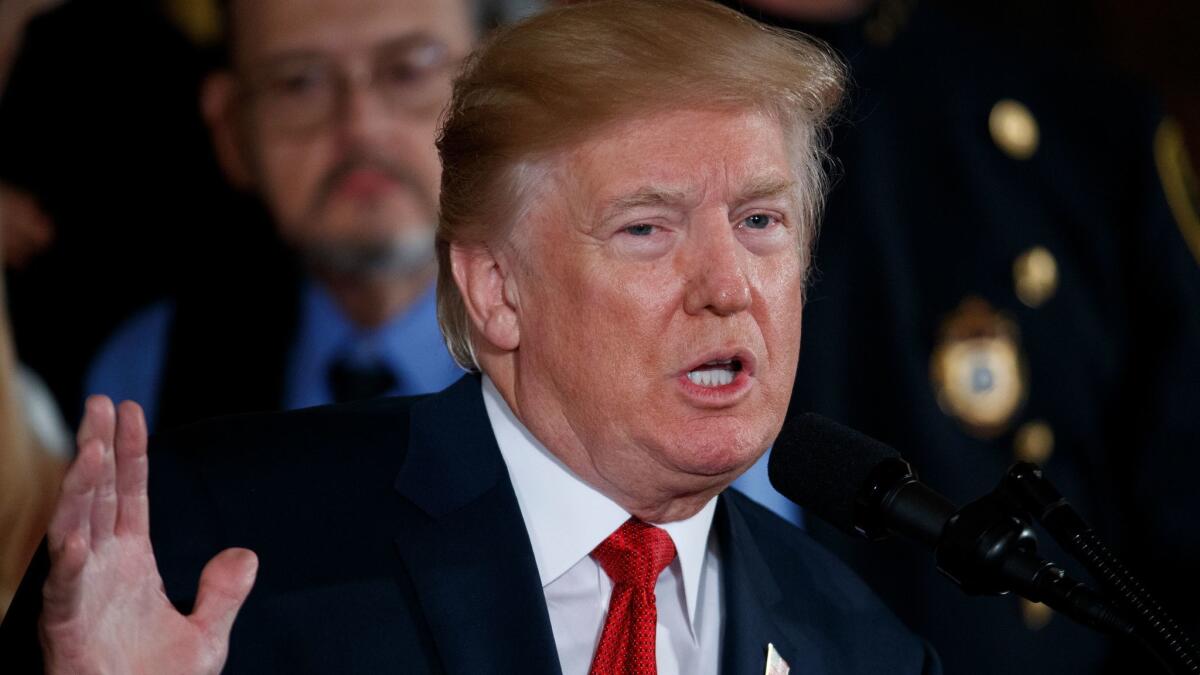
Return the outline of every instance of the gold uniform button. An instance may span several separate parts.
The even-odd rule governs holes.
[[[1014,261],[1013,270],[1015,292],[1022,303],[1032,308],[1039,307],[1055,295],[1058,285],[1058,271],[1056,259],[1045,247],[1036,246],[1023,253]]]
[[[1028,600],[1024,598],[1020,598],[1020,603],[1022,618],[1027,628],[1033,631],[1039,630],[1047,625],[1053,616],[1053,610],[1047,606],[1041,603]]]
[[[1037,122],[1030,111],[1024,104],[1012,99],[1002,99],[993,106],[989,118],[989,129],[993,140],[1000,149],[1014,159],[1027,160],[1036,152],[1039,142],[1039,130]]]
[[[1048,461],[1053,452],[1055,440],[1053,431],[1049,424],[1043,421],[1032,421],[1024,424],[1017,431],[1014,438],[1014,457],[1018,460],[1041,465]]]

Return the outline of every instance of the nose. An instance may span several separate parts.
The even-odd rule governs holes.
[[[744,268],[746,252],[736,237],[726,218],[722,218],[711,226],[693,229],[695,243],[687,257],[688,272],[685,293],[685,312],[695,315],[707,312],[720,316],[728,316],[748,309],[751,303],[751,287]]]
[[[382,99],[367,82],[349,82],[342,94],[339,113],[335,122],[340,136],[350,144],[365,144],[380,140],[385,135],[393,124],[393,120]]]

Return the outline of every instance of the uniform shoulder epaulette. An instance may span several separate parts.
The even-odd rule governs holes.
[[[1175,220],[1194,255],[1200,262],[1200,184],[1186,146],[1182,129],[1174,119],[1167,117],[1159,124],[1154,141],[1154,156],[1165,194]]]

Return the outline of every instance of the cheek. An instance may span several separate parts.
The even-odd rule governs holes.
[[[758,291],[756,319],[762,330],[769,356],[781,378],[794,376],[795,365],[798,359],[801,333],[803,302],[803,288],[799,257],[798,253],[793,258],[777,261],[773,264],[760,266],[755,284]]]
[[[279,139],[267,139],[259,146],[257,157],[258,171],[262,189],[277,220],[284,224],[296,221],[305,213],[314,198],[317,187],[323,177],[332,167],[332,153],[325,143],[318,141],[305,142]]]
[[[440,186],[441,164],[435,143],[438,133],[437,124],[430,124],[404,130],[411,135],[410,140],[406,139],[398,143],[392,156],[399,162],[408,164],[413,167],[414,172],[429,190],[430,188],[435,196]]]
[[[557,259],[545,266],[540,279],[561,279],[551,287],[541,284],[524,314],[537,323],[530,328],[535,332],[533,346],[540,342],[574,370],[612,372],[616,369],[629,369],[653,352],[652,346],[663,340],[670,320],[671,292],[668,280],[617,265],[572,259]]]
[[[586,301],[600,311],[594,320],[604,329],[624,335],[648,347],[666,340],[673,324],[682,312],[683,278],[671,265],[660,263],[616,263],[605,261],[597,266],[594,276],[598,281],[592,285],[590,296]]]

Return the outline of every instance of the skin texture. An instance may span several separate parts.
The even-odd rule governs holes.
[[[418,108],[391,110],[372,83],[374,56],[386,47],[408,40],[428,39],[444,45],[453,62],[468,54],[476,35],[467,3],[442,0],[266,0],[234,3],[233,69],[210,76],[203,90],[203,107],[223,169],[234,184],[260,193],[274,217],[281,238],[299,251],[318,254],[332,250],[385,245],[395,239],[430,234],[436,222],[440,167],[434,143],[440,114],[449,98],[453,67],[446,68],[423,91]],[[256,91],[267,73],[278,72],[280,65],[313,56],[335,63],[351,79],[330,119],[302,129],[289,128]],[[327,282],[352,318],[365,325],[376,325],[391,317],[427,287],[434,271],[432,261],[422,269],[399,277],[346,274],[344,270],[313,269],[313,273]]]
[[[469,305],[480,363],[522,422],[577,475],[644,520],[662,523],[689,517],[760,457],[779,431],[789,400],[799,351],[803,276],[794,172],[779,125],[757,113],[686,111],[622,123],[553,160],[553,184],[534,198],[528,216],[502,240],[486,247],[455,247],[452,252],[455,276]],[[746,385],[731,396],[698,397],[681,382],[686,371],[709,358],[734,353],[745,354],[754,366]]]

